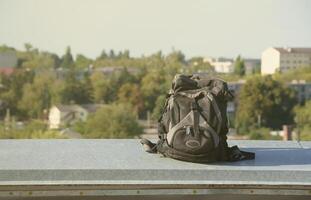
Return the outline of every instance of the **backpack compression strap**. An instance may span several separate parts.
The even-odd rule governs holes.
[[[157,144],[153,143],[150,141],[146,139],[141,139],[140,143],[142,144],[145,151],[149,153],[157,153]]]
[[[250,152],[242,151],[236,146],[233,146],[228,148],[228,161],[235,161],[246,160],[250,160],[255,159],[255,153]]]

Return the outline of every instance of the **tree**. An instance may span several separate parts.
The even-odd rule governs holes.
[[[32,118],[42,118],[44,113],[44,110],[48,110],[51,106],[51,102],[52,94],[51,86],[55,79],[54,77],[47,75],[41,75],[35,77],[33,83],[28,83],[23,86],[23,95],[21,99],[18,103],[18,108],[25,113],[27,117]]]
[[[65,104],[74,103],[80,104],[84,104],[91,103],[93,99],[92,87],[91,82],[87,74],[84,76],[84,80],[80,81],[77,77],[77,73],[75,69],[71,68],[66,74],[64,83],[64,87],[61,93],[61,102]]]
[[[173,76],[177,73],[179,73],[181,68],[186,65],[185,56],[181,51],[178,51],[174,50],[169,54],[167,55],[165,59],[166,69],[167,73]]]
[[[24,46],[26,51],[29,52],[33,49],[33,46],[29,43],[25,43]]]
[[[89,73],[84,73],[84,76],[82,82],[80,84],[81,90],[81,94],[83,94],[83,96],[81,97],[85,98],[81,101],[84,103],[90,103],[94,102],[94,88],[93,88]]]
[[[108,102],[110,98],[112,88],[111,87],[109,79],[101,72],[94,72],[91,76],[90,78],[93,89],[93,93],[94,101],[95,103],[99,103]]]
[[[108,101],[111,102],[117,100],[118,91],[122,86],[123,85],[127,83],[137,83],[138,81],[136,77],[130,73],[129,72],[126,67],[118,71],[118,70],[112,73],[109,78],[109,88],[110,86],[109,93],[109,97]]]
[[[93,62],[92,59],[90,59],[85,56],[81,54],[78,54],[76,57],[75,65],[77,68],[78,69],[87,69],[92,63]]]
[[[136,117],[129,106],[125,104],[111,104],[109,105],[105,105],[101,108],[93,115],[88,118],[86,122],[83,135],[90,138],[132,138],[142,133],[142,129],[136,121]]]
[[[31,71],[18,70],[13,73],[13,74],[9,76],[1,75],[1,82],[2,86],[0,89],[0,98],[2,102],[3,106],[0,107],[0,116],[4,116],[7,109],[9,109],[12,115],[17,115],[21,117],[22,117],[22,113],[18,108],[18,103],[20,99],[23,95],[23,86],[28,83],[30,83],[33,81],[34,73]]]
[[[125,50],[122,56],[122,58],[129,59],[130,59],[130,51],[129,50]]]
[[[190,59],[190,66],[186,68],[187,70],[187,74],[188,72],[192,74],[194,73],[201,72],[205,72],[209,73],[210,72],[214,72],[214,67],[209,64],[211,63],[207,62],[204,62],[204,61],[203,57],[194,57]]]
[[[66,53],[62,56],[60,67],[63,68],[73,68],[74,66],[74,62],[72,54],[71,53],[71,49],[69,45],[66,49]]]
[[[0,52],[16,52],[16,50],[12,47],[10,47],[6,45],[0,45]]]
[[[102,51],[99,57],[97,58],[100,59],[107,59],[108,57],[108,56],[105,50],[102,50]]]
[[[165,94],[167,93],[172,79],[169,78],[164,70],[152,70],[147,73],[143,78],[141,84],[141,90],[144,97],[145,102],[145,106],[147,110],[152,112],[155,106],[155,103],[159,95]]]
[[[297,124],[297,125],[301,127],[308,126],[311,128],[311,100],[307,101],[304,106],[296,106],[294,110],[295,114],[295,121]]]
[[[110,59],[114,59],[116,56],[113,49],[111,49],[109,53],[109,57]]]
[[[133,109],[137,115],[141,114],[144,108],[143,95],[142,97],[139,86],[136,84],[130,83],[126,83],[122,85],[118,91],[118,102],[123,103],[129,103],[133,108]]]
[[[274,129],[281,129],[282,125],[287,124],[293,124],[293,115],[292,110],[297,101],[295,96],[295,92],[291,89],[287,87],[280,82],[273,80],[271,76],[267,76],[263,77],[259,76],[255,76],[254,78],[248,80],[242,88],[238,97],[238,107],[236,115],[236,127],[241,131],[248,131],[253,128],[257,128],[262,126],[267,127]]]
[[[167,55],[166,59],[168,62],[172,62],[185,63],[185,55],[180,51],[173,50],[169,55]]]
[[[308,101],[304,104],[306,105],[296,106],[294,109],[296,126],[298,134],[300,134],[300,138],[298,139],[305,140],[311,140],[311,100]]]
[[[308,82],[310,82],[311,80],[311,65],[309,66],[307,66],[295,69],[290,70],[285,73],[275,73],[273,76],[275,79],[283,81],[290,82],[293,80],[304,80]]]
[[[160,51],[157,52],[149,56],[144,58],[144,63],[148,64],[148,66],[155,68],[161,68],[165,67],[166,64],[165,61],[163,53]]]
[[[234,73],[240,76],[246,75],[245,74],[245,66],[244,61],[241,57],[240,54],[236,59],[234,63]]]
[[[51,57],[54,61],[54,66],[52,67],[56,68],[59,68],[61,63],[61,60],[57,54],[51,53],[50,54]]]
[[[152,113],[152,117],[154,120],[158,120],[162,114],[164,109],[166,99],[166,95],[162,94],[163,95],[158,96],[155,103],[155,106]]]

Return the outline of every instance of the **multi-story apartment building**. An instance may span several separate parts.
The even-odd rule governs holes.
[[[295,69],[300,67],[311,66],[311,48],[282,48],[272,47],[263,51],[261,59],[261,74],[265,75],[266,74],[272,74],[278,71],[283,72],[287,71],[291,69]]]
[[[311,99],[311,82],[306,82],[305,80],[301,80],[297,81],[298,80],[293,80],[292,82],[288,83],[288,86],[296,91],[297,99],[299,103],[301,103]]]

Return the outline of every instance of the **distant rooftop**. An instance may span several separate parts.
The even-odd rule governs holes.
[[[4,68],[15,67],[17,66],[17,57],[15,52],[0,52],[0,68]]]
[[[77,110],[82,108],[91,113],[96,112],[99,108],[103,106],[102,104],[83,104],[79,105],[77,104],[74,104],[70,105],[58,105],[54,106],[56,107],[62,112],[73,112]]]
[[[302,48],[298,47],[300,48],[292,47],[274,47],[274,49],[275,49],[281,53],[300,53],[307,54],[311,54],[311,48]]]

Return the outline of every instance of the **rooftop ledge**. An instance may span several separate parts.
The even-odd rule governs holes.
[[[126,197],[131,196],[135,199],[142,197],[157,195],[159,196],[168,195],[172,198],[181,195],[196,197],[221,195],[222,198],[233,199],[234,195],[243,196],[253,195],[258,197],[262,195],[273,198],[285,196],[288,200],[291,196],[295,199],[311,199],[311,142],[279,141],[267,141],[237,140],[229,141],[230,146],[237,145],[241,148],[256,153],[256,159],[231,163],[227,162],[221,162],[210,164],[198,164],[179,161],[164,157],[158,154],[151,154],[144,152],[138,140],[134,139],[73,139],[71,140],[0,140],[0,199],[27,197],[31,198],[38,197],[71,197],[75,199],[83,197]]]

